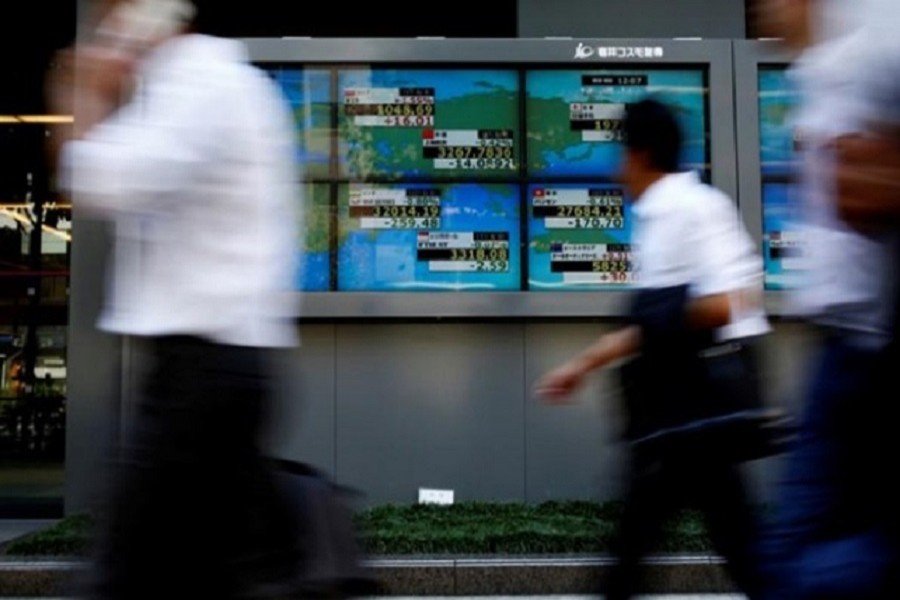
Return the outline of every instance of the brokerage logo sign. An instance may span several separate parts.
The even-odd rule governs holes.
[[[664,49],[660,47],[606,46],[592,46],[579,42],[575,49],[574,58],[581,60],[593,58],[612,59],[625,58],[658,59],[664,57]]]
[[[574,59],[585,59],[589,58],[595,54],[595,48],[586,45],[582,43],[579,43],[575,51]]]

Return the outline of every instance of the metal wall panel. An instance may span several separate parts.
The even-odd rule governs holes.
[[[603,333],[617,326],[594,323],[543,323],[527,325],[525,334],[526,404],[526,457],[527,501],[535,503],[555,499],[607,499],[620,494],[625,455],[619,437],[623,423],[616,380],[612,371],[598,372],[590,376],[583,389],[565,405],[549,405],[536,398],[532,391],[536,381],[549,370],[560,365],[591,344]]]
[[[517,324],[399,324],[339,325],[337,329],[337,424],[336,433],[338,481],[364,492],[366,504],[416,502],[419,487],[453,489],[457,500],[523,501],[525,494],[523,325]]]
[[[265,437],[266,447],[274,456],[305,462],[333,476],[335,471],[335,325],[302,325],[300,329],[301,347],[279,352],[277,358],[277,374],[279,385],[270,418],[270,424]]]
[[[122,369],[124,353],[121,339],[98,331],[96,321],[100,311],[105,281],[103,268],[110,236],[106,224],[79,218],[77,211],[73,225],[73,236],[77,241],[73,246],[71,257],[70,312],[68,339],[68,397],[66,407],[66,440],[64,509],[67,514],[89,510],[102,497],[107,475],[106,466],[111,452],[119,440],[122,405],[122,390],[132,371]]]

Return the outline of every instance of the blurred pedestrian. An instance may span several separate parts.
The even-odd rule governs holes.
[[[762,305],[762,259],[742,223],[733,201],[722,192],[701,182],[697,174],[678,169],[683,136],[672,110],[649,98],[627,106],[623,124],[625,156],[621,177],[633,202],[637,290],[626,327],[605,335],[580,354],[544,376],[537,384],[537,391],[550,402],[562,401],[578,388],[591,371],[627,360],[621,368],[629,425],[626,433],[632,452],[629,487],[614,553],[617,560],[605,589],[606,598],[616,600],[632,597],[638,590],[640,560],[658,543],[665,519],[686,505],[702,510],[717,550],[727,559],[727,567],[740,589],[752,598],[756,598],[756,563],[751,555],[756,528],[755,514],[749,503],[738,465],[747,449],[725,432],[734,425],[740,434],[743,411],[761,407],[757,360],[759,339],[771,330]]]
[[[121,0],[104,4],[108,9],[94,34],[60,57],[60,70],[50,79],[51,103],[58,111],[75,110],[74,135],[60,147],[57,162],[62,186],[72,195],[76,212],[108,219],[115,230],[108,272],[108,285],[99,326],[103,331],[139,339],[149,350],[150,364],[112,499],[105,513],[95,583],[88,592],[91,597],[128,599],[173,597],[248,598],[273,596],[288,591],[296,562],[294,521],[259,452],[258,439],[273,389],[272,352],[297,344],[292,288],[299,238],[299,205],[292,122],[288,103],[267,75],[250,64],[241,43],[202,34],[196,27],[196,5],[188,0]]]
[[[893,31],[900,15],[895,2],[852,3],[855,25],[836,29],[835,10],[847,16],[848,4],[824,0],[759,0],[755,7],[764,35],[776,37],[797,56],[789,74],[800,93],[799,109],[793,120],[800,149],[800,185],[810,269],[796,295],[796,305],[814,327],[818,343],[803,398],[800,438],[788,458],[780,488],[776,516],[764,540],[771,598],[798,600],[826,598],[898,598],[897,494],[882,462],[896,455],[891,406],[900,394],[894,371],[900,363],[897,352],[900,198],[900,49]]]

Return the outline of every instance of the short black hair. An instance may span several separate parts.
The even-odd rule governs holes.
[[[642,152],[646,152],[652,166],[662,172],[671,173],[679,170],[681,148],[683,140],[683,134],[673,111],[665,104],[653,98],[646,98],[637,102],[626,105],[623,126],[624,144],[627,149]]]

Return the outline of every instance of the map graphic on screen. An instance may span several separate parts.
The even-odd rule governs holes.
[[[296,127],[298,151],[298,165],[303,168],[305,178],[320,178],[328,176],[331,152],[331,83],[330,72],[325,70],[311,70],[274,68],[268,70],[270,74],[280,86],[291,106]]]
[[[328,184],[307,184],[301,186],[302,200],[301,218],[303,225],[303,240],[299,243],[300,261],[295,279],[295,289],[306,291],[328,291],[330,287],[330,251],[331,225],[330,192]]]
[[[519,168],[519,93],[517,72],[512,70],[415,70],[361,69],[340,71],[338,75],[339,131],[339,167],[342,176],[355,178],[416,179],[443,178],[507,178],[516,176]]]
[[[565,184],[555,183],[528,186],[529,234],[529,290],[614,289],[626,286],[634,281],[630,237],[632,217],[630,205],[621,187],[599,184]]]
[[[708,168],[707,89],[704,70],[651,70],[638,68],[625,70],[533,70],[526,73],[526,105],[528,138],[527,167],[530,176],[561,176],[612,177],[617,173],[621,159],[621,118],[626,104],[651,96],[663,101],[673,107],[680,120],[685,136],[683,159],[684,166],[704,173]]]
[[[507,184],[342,184],[338,192],[338,289],[361,291],[399,290],[412,291],[471,291],[520,289],[521,280],[519,200],[519,187]]]
[[[793,130],[790,123],[791,113],[798,100],[797,94],[790,85],[784,68],[761,68],[759,72],[759,101],[761,162],[763,175],[787,175],[793,169],[794,155],[794,145]]]

